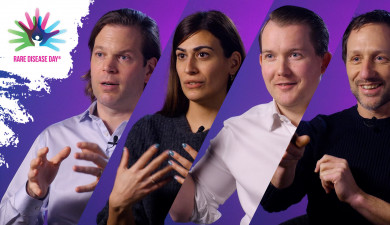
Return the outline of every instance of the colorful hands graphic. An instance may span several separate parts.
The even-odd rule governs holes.
[[[21,38],[17,39],[13,39],[8,42],[13,43],[23,43],[14,50],[18,51],[27,47],[32,46],[39,44],[39,46],[45,46],[50,48],[56,51],[59,51],[59,48],[54,45],[54,43],[65,43],[65,40],[53,38],[53,36],[66,32],[66,30],[56,30],[52,31],[61,21],[57,21],[45,30],[50,13],[46,13],[46,14],[42,22],[42,16],[39,16],[39,10],[37,7],[35,14],[32,21],[30,16],[26,11],[25,15],[29,26],[28,27],[21,21],[15,21],[16,25],[21,28],[25,32],[22,32],[10,29],[8,31],[11,33],[21,37]]]

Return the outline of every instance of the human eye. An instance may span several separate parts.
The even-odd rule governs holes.
[[[126,61],[130,59],[131,58],[127,55],[120,55],[118,56],[119,60],[124,61]]]
[[[180,52],[176,53],[177,60],[178,59],[181,60],[179,59],[184,59],[186,55],[182,52]]]
[[[264,59],[269,60],[270,60],[274,59],[274,55],[270,53],[266,53],[265,55],[264,53]]]
[[[361,57],[359,56],[354,56],[350,58],[350,61],[355,64],[359,63],[361,61]]]
[[[99,58],[103,57],[103,53],[101,52],[95,52],[95,56]]]
[[[375,60],[381,63],[385,63],[389,61],[389,60],[386,56],[380,55],[378,56],[376,56]]]
[[[198,55],[199,58],[207,58],[210,54],[206,52],[199,52]]]
[[[300,53],[296,52],[292,52],[290,56],[291,58],[296,59],[300,59],[304,56]]]

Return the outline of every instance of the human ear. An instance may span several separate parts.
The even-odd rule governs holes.
[[[149,59],[148,59],[146,64],[145,66],[146,72],[145,74],[144,83],[147,84],[157,64],[157,58],[153,57]]]
[[[332,57],[331,53],[327,52],[326,52],[322,59],[321,66],[321,74],[324,74],[329,64]]]
[[[259,63],[261,67],[262,65],[262,54],[260,54],[259,57]]]
[[[229,59],[230,64],[230,68],[229,75],[235,75],[240,67],[242,62],[242,58],[241,54],[238,51],[234,51],[236,52],[233,52]]]

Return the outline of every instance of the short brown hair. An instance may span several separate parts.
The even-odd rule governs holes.
[[[136,26],[140,29],[142,37],[142,46],[141,50],[144,58],[144,67],[146,64],[147,60],[154,57],[159,59],[161,55],[161,51],[159,33],[158,27],[156,23],[153,19],[141,12],[133,9],[122,9],[111,11],[102,16],[95,25],[91,33],[88,44],[90,50],[91,56],[94,46],[96,37],[104,27],[104,26],[112,24],[115,25],[130,26]],[[85,94],[90,97],[91,101],[97,100],[93,93],[91,81],[91,69],[86,74],[82,76],[82,79],[86,80],[87,84],[85,88]]]
[[[348,39],[352,30],[357,30],[367,24],[372,23],[380,24],[384,24],[390,27],[390,14],[388,11],[382,10],[373,10],[373,11],[363,14],[353,18],[349,25],[344,33],[342,41],[342,58],[345,64],[346,63],[347,45]]]
[[[310,39],[313,46],[317,55],[322,57],[328,52],[329,36],[328,30],[322,18],[312,11],[305,8],[294,6],[289,5],[280,7],[275,10],[269,15],[269,19],[265,22],[262,28],[259,36],[259,40],[260,52],[262,52],[262,46],[261,42],[262,34],[265,28],[269,21],[272,21],[282,26],[291,25],[301,24],[306,25],[310,28]]]

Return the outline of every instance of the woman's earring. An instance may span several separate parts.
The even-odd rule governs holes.
[[[235,77],[235,75],[230,75],[230,81],[233,82]]]

